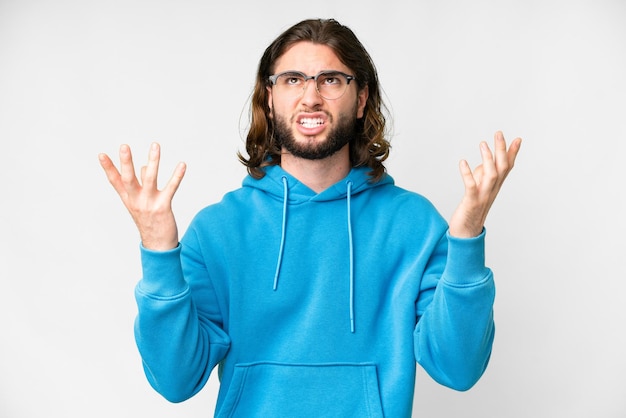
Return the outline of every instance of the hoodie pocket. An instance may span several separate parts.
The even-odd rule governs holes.
[[[360,417],[379,418],[383,417],[377,374],[375,365],[370,363],[292,364],[262,362],[236,365],[229,389],[217,417],[221,418],[284,417],[320,417],[331,418]]]

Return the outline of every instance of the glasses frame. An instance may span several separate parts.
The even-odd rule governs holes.
[[[291,74],[301,76],[304,80],[302,88],[302,95],[306,89],[309,80],[314,80],[315,88],[318,94],[323,98],[327,100],[337,100],[341,98],[345,93],[347,91],[351,81],[356,80],[355,76],[347,74],[343,72],[336,70],[325,70],[321,71],[314,76],[310,76],[300,71],[288,70],[280,73],[268,76],[268,79],[272,86],[275,86],[277,81],[279,77],[287,74]],[[344,77],[346,80],[346,87],[342,94],[335,98],[327,98],[320,92],[318,82],[318,78],[325,75],[335,75]]]

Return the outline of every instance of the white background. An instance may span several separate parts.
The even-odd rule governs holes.
[[[0,0],[0,417],[211,417],[217,390],[215,374],[200,395],[182,404],[169,404],[151,389],[144,377],[131,330],[136,310],[132,291],[140,275],[138,238],[134,225],[98,165],[97,153],[116,155],[119,144],[128,142],[143,163],[150,142],[159,141],[163,148],[163,181],[181,159],[190,167],[174,202],[181,232],[201,207],[219,200],[224,193],[239,186],[246,172],[234,155],[243,148],[248,102],[258,61],[265,47],[283,30],[305,17],[334,17],[354,30],[376,61],[394,125],[389,170],[400,186],[426,194],[447,218],[463,194],[456,163],[462,158],[479,163],[478,143],[501,128],[508,139],[525,138],[519,159],[488,219],[488,263],[496,274],[498,292],[496,306],[497,335],[490,368],[471,391],[460,394],[435,384],[419,370],[414,415],[424,417],[626,417],[625,187],[626,95],[626,2],[621,0],[427,1],[190,1],[142,0],[72,1]]]

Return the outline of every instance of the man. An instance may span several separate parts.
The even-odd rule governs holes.
[[[260,62],[252,103],[251,124],[246,146],[248,157],[238,156],[250,171],[241,188],[226,195],[222,201],[199,212],[179,244],[171,202],[186,169],[181,163],[162,192],[156,187],[160,148],[154,143],[139,181],[135,176],[130,149],[124,144],[120,150],[120,172],[104,153],[99,158],[108,178],[130,212],[140,232],[143,277],[135,289],[139,312],[134,330],[148,380],[169,401],[180,402],[192,396],[202,388],[215,365],[219,364],[220,388],[216,409],[217,417],[407,417],[411,415],[416,360],[439,383],[463,391],[474,385],[488,365],[494,334],[493,312],[494,286],[492,273],[484,264],[484,224],[487,213],[516,158],[522,140],[514,140],[508,150],[501,132],[495,135],[495,156],[484,142],[481,146],[483,164],[472,172],[465,161],[459,165],[466,193],[448,225],[424,197],[396,187],[382,165],[389,151],[376,71],[371,59],[351,30],[333,20],[306,20],[285,31],[266,50]]]

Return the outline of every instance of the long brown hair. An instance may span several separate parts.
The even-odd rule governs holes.
[[[251,98],[250,115],[250,127],[246,141],[247,158],[238,152],[239,160],[245,165],[251,176],[258,179],[264,176],[263,167],[280,164],[281,158],[281,150],[273,134],[274,128],[270,113],[267,88],[269,84],[268,78],[273,73],[275,62],[295,43],[305,41],[326,45],[333,49],[340,61],[354,72],[359,91],[367,86],[369,93],[362,118],[358,119],[356,129],[357,135],[350,143],[350,159],[353,167],[369,167],[372,181],[379,181],[385,171],[383,163],[389,155],[390,145],[385,138],[385,128],[386,120],[383,114],[385,106],[381,98],[377,72],[370,56],[352,30],[332,19],[313,19],[300,22],[283,32],[265,51],[259,63],[254,91]]]

